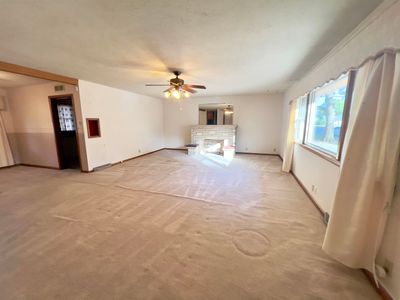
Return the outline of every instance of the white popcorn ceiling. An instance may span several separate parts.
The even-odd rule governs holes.
[[[152,0],[122,1],[97,0],[69,1],[40,0],[34,1],[0,0],[0,60],[21,65],[157,97],[162,96],[163,87],[144,87],[145,83],[163,83],[173,76],[167,70],[176,68],[183,71],[182,78],[189,83],[206,84],[207,90],[199,91],[198,95],[207,96],[233,94],[264,93],[284,90],[311,68],[383,1],[379,0],[285,0],[218,0],[176,0],[172,1]]]

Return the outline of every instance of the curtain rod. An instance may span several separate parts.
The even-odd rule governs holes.
[[[372,55],[363,60],[362,63],[357,66],[350,67],[344,71],[339,74],[339,75],[324,82],[324,83],[313,88],[302,95],[297,97],[296,98],[289,101],[288,105],[291,105],[293,101],[297,100],[297,99],[306,95],[312,92],[313,90],[321,87],[327,83],[331,81],[336,80],[341,76],[346,73],[351,71],[360,69],[362,66],[372,59],[376,59],[388,53],[389,54],[396,54],[400,53],[400,49],[394,48],[386,48],[382,50],[381,50],[374,55]]]

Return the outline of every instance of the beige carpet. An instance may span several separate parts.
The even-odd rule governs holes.
[[[360,271],[350,270],[329,258],[320,250],[325,228],[318,212],[291,176],[280,172],[280,159],[272,156],[238,155],[230,165],[218,158],[192,158],[179,151],[161,151],[95,173],[85,174],[70,170],[61,171],[24,167],[18,167],[0,170],[0,299],[273,299],[380,299]]]

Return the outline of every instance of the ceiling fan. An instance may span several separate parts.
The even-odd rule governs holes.
[[[173,71],[175,78],[170,79],[169,84],[146,84],[146,86],[168,86],[169,88],[164,91],[164,94],[166,98],[170,98],[172,95],[175,99],[179,100],[182,96],[182,95],[186,97],[190,97],[190,95],[195,93],[198,92],[194,89],[206,89],[205,85],[185,84],[183,80],[178,77],[182,74],[181,73],[180,71]]]

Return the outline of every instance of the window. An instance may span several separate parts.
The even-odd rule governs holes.
[[[298,143],[302,143],[303,141],[304,134],[307,108],[307,102],[308,96],[306,95],[297,99],[296,109],[295,120],[295,141]]]
[[[63,131],[74,131],[76,130],[75,125],[74,114],[73,107],[70,105],[58,104],[57,107],[59,119],[60,126],[60,130]]]
[[[339,145],[344,112],[349,75],[345,74],[338,79],[328,83],[322,87],[314,90],[310,95],[309,114],[305,143],[334,156],[337,157],[339,150]]]
[[[330,81],[323,86],[315,89],[307,95],[299,98],[297,102],[295,120],[295,139],[297,143],[303,144],[315,151],[322,154],[331,161],[337,161],[340,159],[341,143],[344,137],[349,110],[355,73],[352,71],[339,77],[338,79]]]

